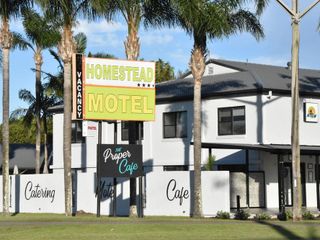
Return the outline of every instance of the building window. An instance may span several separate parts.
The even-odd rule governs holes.
[[[166,165],[168,166],[163,166],[163,171],[189,171],[189,166],[187,165]]]
[[[220,108],[218,110],[218,135],[241,135],[245,134],[245,108],[246,107],[242,106],[240,107]]]
[[[82,136],[82,121],[72,121],[72,143],[85,143],[85,137]]]
[[[188,112],[185,111],[181,112],[176,112],[164,113],[163,116],[163,134],[164,138],[183,138],[187,137],[187,113]]]
[[[209,67],[208,70],[208,75],[213,75],[214,71],[213,67]]]
[[[121,124],[121,140],[124,141],[128,141],[129,139],[129,122],[126,121],[122,121]],[[144,135],[144,125],[142,121],[141,124],[142,122],[141,133],[141,138],[143,141]],[[139,127],[137,123],[136,125],[136,130],[137,134],[139,130]]]

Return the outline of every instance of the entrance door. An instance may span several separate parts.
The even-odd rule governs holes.
[[[284,163],[284,173],[283,171],[284,176],[282,177],[284,177],[283,182],[284,180],[284,191],[285,205],[290,207],[293,203],[293,188],[292,169],[292,164],[290,163]],[[305,178],[305,163],[301,163],[300,170],[301,168],[301,179],[302,201],[302,205],[305,206],[306,204],[306,197]]]

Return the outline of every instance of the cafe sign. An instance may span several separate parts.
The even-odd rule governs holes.
[[[73,119],[100,120],[123,120],[146,121],[152,121],[155,117],[155,62],[134,61],[107,59],[82,57],[84,56],[75,54],[73,64]]]
[[[116,144],[118,145],[108,144],[100,144],[98,148],[99,165],[98,166],[99,172],[101,177],[124,177],[133,178],[138,177],[143,175],[142,165],[142,145],[124,145]]]

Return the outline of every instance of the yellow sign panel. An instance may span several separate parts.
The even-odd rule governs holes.
[[[85,87],[85,97],[84,95],[85,102],[84,115],[84,119],[93,119],[126,120],[149,121],[154,121],[155,111],[154,107],[155,105],[155,93],[154,89],[125,88],[113,87],[100,87],[90,85]]]
[[[82,87],[75,85],[81,81],[76,81],[74,86],[77,86],[77,90],[82,89],[82,97],[79,92],[75,90],[77,102],[82,101],[82,106],[74,106],[78,113],[74,116],[80,116],[84,119],[91,120],[122,120],[145,121],[153,121],[155,118],[155,62],[130,61],[94,58],[83,58],[82,65],[83,70],[80,75],[78,71],[73,78],[77,80],[78,76],[82,76],[83,83]],[[81,114],[77,111],[81,109]]]

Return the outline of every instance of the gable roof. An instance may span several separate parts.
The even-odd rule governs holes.
[[[291,89],[291,70],[286,67],[275,66],[242,62],[211,59],[206,64],[212,63],[240,71],[239,72],[216,75],[203,76],[202,85],[202,98],[217,97],[231,95],[254,94],[267,92],[271,90],[273,93],[283,95],[290,95]],[[166,82],[160,83],[156,85],[157,95],[157,103],[172,101],[193,100],[193,78],[186,78],[184,79],[173,80]],[[300,93],[301,95],[311,97],[316,96],[320,97],[320,70],[299,69]],[[185,74],[190,75],[190,72]]]

